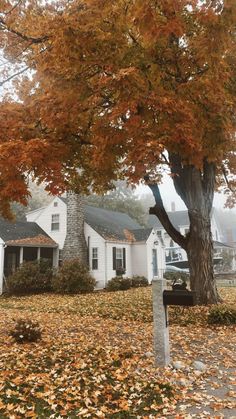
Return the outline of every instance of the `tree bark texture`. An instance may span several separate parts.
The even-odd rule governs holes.
[[[213,263],[213,244],[211,230],[211,223],[210,216],[202,211],[200,212],[189,212],[190,224],[190,230],[188,236],[186,251],[188,258],[190,274],[190,286],[191,290],[196,291],[198,304],[203,304],[216,303],[220,300],[217,292],[216,283],[214,276]]]
[[[196,291],[198,304],[212,304],[220,301],[215,282],[213,266],[213,244],[211,232],[211,214],[215,183],[215,164],[205,161],[201,170],[191,165],[184,165],[179,155],[169,154],[169,159],[174,185],[177,192],[184,202],[188,210],[190,224],[190,228],[188,233],[185,237],[177,230],[173,226],[164,208],[159,189],[157,184],[153,184],[149,181],[146,182],[153,192],[156,203],[154,207],[150,209],[150,213],[156,215],[172,239],[186,251],[188,258],[190,273],[190,289]]]
[[[67,232],[63,250],[63,261],[68,260],[75,259],[79,259],[84,265],[88,265],[87,254],[88,256],[87,246],[84,234],[84,205],[82,196],[73,192],[69,191],[67,194]]]

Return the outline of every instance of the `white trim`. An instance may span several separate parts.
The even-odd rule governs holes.
[[[4,260],[5,248],[6,246],[4,242],[0,243],[0,295],[2,295],[3,291],[4,274]]]
[[[20,266],[23,262],[24,247],[22,245],[20,248],[20,255],[19,260]]]

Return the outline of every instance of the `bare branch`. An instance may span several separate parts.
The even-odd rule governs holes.
[[[38,38],[31,37],[24,34],[10,27],[9,28],[7,24],[1,17],[0,19],[0,24],[2,25],[2,29],[14,34],[23,40],[31,43],[36,44],[42,43],[49,39],[49,36],[46,35],[42,37]]]
[[[5,12],[2,13],[6,16],[12,13],[20,4],[21,2],[22,4],[22,0],[18,0],[18,2],[13,6],[12,7],[9,11]]]
[[[163,159],[167,165],[170,165],[170,163],[168,159],[167,158],[164,153],[161,153],[161,155],[163,158]]]
[[[0,86],[1,86],[8,82],[15,77],[23,73],[29,69],[29,67],[26,67],[24,68],[10,76],[4,80],[0,82]]]
[[[235,193],[236,191],[236,189],[233,189],[231,185],[230,186],[230,182],[227,175],[227,171],[224,165],[222,164],[221,168],[222,170],[223,175],[228,188],[231,192]]]

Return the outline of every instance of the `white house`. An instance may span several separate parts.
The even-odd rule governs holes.
[[[42,258],[50,260],[52,266],[58,266],[59,252],[57,243],[48,235],[34,222],[15,222],[13,223],[0,218],[0,294],[2,294],[4,282],[4,279],[13,272],[25,261],[29,261],[38,260]]]
[[[188,267],[187,255],[184,249],[182,249],[179,245],[175,243],[164,229],[164,228],[156,216],[150,214],[148,224],[150,227],[154,228],[158,231],[160,236],[163,237],[165,248],[165,259],[167,265],[173,265],[182,268]],[[213,207],[211,218],[211,229],[213,241],[214,249],[214,260],[216,263],[220,261],[221,257],[221,253],[223,249],[229,248],[231,247],[221,241],[225,240],[224,239],[223,233],[221,230],[220,223],[218,222],[216,214]],[[169,219],[177,230],[183,235],[187,234],[189,230],[189,219],[187,210],[181,211],[177,211],[173,210],[173,211],[168,212]]]
[[[121,267],[125,269],[125,276],[130,277],[136,275],[146,276],[150,283],[154,275],[162,276],[165,268],[165,254],[163,241],[157,234],[155,229],[151,228],[144,229],[135,221],[125,213],[117,212],[91,206],[85,206],[85,214],[84,233],[88,248],[89,262],[89,266],[92,274],[97,281],[97,288],[104,288],[109,280],[116,275],[116,270]],[[45,207],[32,211],[27,214],[27,221],[36,222],[59,246],[62,251],[66,235],[67,215],[67,202],[66,198],[56,196],[50,204]]]

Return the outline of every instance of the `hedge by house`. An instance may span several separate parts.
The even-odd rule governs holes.
[[[51,284],[53,272],[50,263],[47,259],[41,259],[38,261],[34,261],[26,262],[22,263],[18,269],[11,275],[7,279],[7,292],[11,294],[21,295],[33,293],[38,293],[51,291]]]
[[[65,261],[64,263],[58,270],[56,274],[53,276],[52,283],[52,287],[55,292],[69,294],[78,293],[82,293],[93,292],[96,282],[94,278],[90,274],[87,267],[82,264],[78,259],[71,259],[73,260]]]
[[[107,291],[122,291],[127,290],[131,288],[143,287],[148,285],[148,281],[145,277],[141,276],[135,276],[131,278],[127,277],[128,278],[122,278],[124,277],[117,276],[108,281],[106,288]]]

